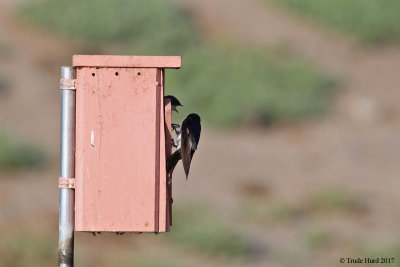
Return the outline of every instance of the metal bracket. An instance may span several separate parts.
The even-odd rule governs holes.
[[[76,79],[60,79],[60,89],[63,90],[76,90]]]
[[[59,179],[58,188],[67,189],[75,189],[75,178],[67,178],[59,177]]]

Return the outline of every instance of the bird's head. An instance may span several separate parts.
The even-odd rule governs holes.
[[[199,124],[201,120],[199,115],[195,113],[192,113],[187,116],[187,117],[193,120],[194,121],[199,122]]]
[[[178,114],[177,106],[183,106],[177,98],[171,95],[166,95],[168,96],[164,96],[164,100],[169,99],[171,102],[171,108],[172,110],[177,112]]]

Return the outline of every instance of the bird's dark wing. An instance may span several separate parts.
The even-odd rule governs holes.
[[[187,178],[188,178],[191,162],[193,155],[197,148],[199,142],[201,129],[200,120],[195,118],[191,114],[183,121],[181,131],[182,129],[181,136],[181,149],[182,161],[185,173]],[[197,118],[199,118],[197,114]]]
[[[197,150],[197,147],[200,139],[201,127],[200,123],[197,122],[193,120],[190,121],[190,127],[189,125],[190,132],[191,148],[193,151],[193,152]]]
[[[188,126],[188,119],[185,119],[182,124],[181,129],[181,152],[182,162],[186,176],[186,178],[188,177],[190,166],[191,161],[192,157],[191,154],[192,142],[190,134],[190,130]]]

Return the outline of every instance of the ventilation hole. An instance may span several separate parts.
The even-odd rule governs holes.
[[[120,74],[117,72],[115,72],[115,76],[118,76]]]
[[[140,76],[141,74],[141,72],[138,72],[137,75]]]
[[[95,73],[92,73],[93,78],[95,75]]]

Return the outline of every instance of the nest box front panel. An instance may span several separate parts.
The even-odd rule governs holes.
[[[166,230],[166,208],[165,155],[163,89],[163,70],[155,68],[112,68],[78,67],[76,77],[77,89],[76,104],[77,108],[76,131],[76,162],[75,227],[76,231],[124,231],[157,232]]]

